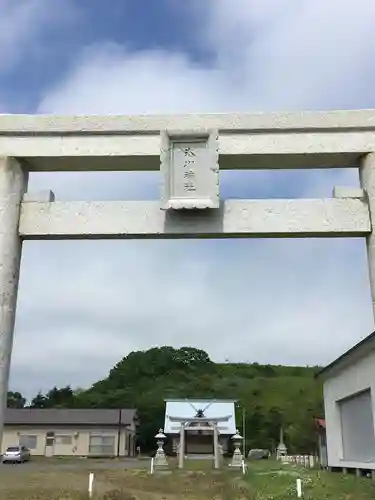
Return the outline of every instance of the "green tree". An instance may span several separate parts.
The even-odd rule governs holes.
[[[108,377],[98,381],[86,390],[72,390],[70,386],[59,388],[54,387],[45,394],[37,394],[30,405],[39,408],[64,407],[80,408],[137,408],[140,420],[138,440],[143,450],[155,450],[154,436],[159,428],[164,426],[165,398],[216,398],[237,399],[246,410],[246,429],[247,449],[254,447],[266,447],[270,449],[278,444],[280,425],[284,428],[286,444],[291,451],[300,452],[308,452],[314,450],[316,440],[313,417],[323,414],[322,395],[321,385],[313,379],[318,367],[290,367],[242,363],[213,363],[206,352],[192,347],[176,348],[165,346],[142,351],[131,352],[117,363],[110,371]],[[242,415],[237,417],[237,426],[242,429]]]
[[[39,391],[35,397],[31,400],[30,407],[33,408],[46,408],[48,407],[47,398]]]
[[[15,392],[9,391],[7,395],[7,407],[10,408],[24,408],[26,403],[26,398],[24,398],[20,392]]]
[[[50,390],[44,395],[40,392],[33,398],[31,402],[30,407],[35,408],[71,408],[75,407],[76,397],[73,391],[69,385],[65,387],[61,388],[54,387]]]

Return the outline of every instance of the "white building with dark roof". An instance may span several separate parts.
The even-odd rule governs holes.
[[[329,468],[350,469],[356,469],[360,471],[375,471],[375,336],[374,332],[320,371],[316,377],[323,378],[325,417],[327,457],[327,463]]]
[[[5,413],[4,429],[1,453],[5,452],[7,447],[20,445],[29,448],[32,455],[49,457],[56,456],[96,456],[117,457],[134,456],[137,424],[138,424],[137,412],[133,409],[40,409],[33,408],[14,409],[8,408]]]

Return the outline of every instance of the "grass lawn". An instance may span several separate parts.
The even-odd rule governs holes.
[[[373,500],[375,496],[375,482],[370,479],[315,470],[308,471],[298,467],[265,461],[249,463],[249,468],[245,477],[238,471],[225,470],[213,472],[210,462],[189,461],[187,465],[190,469],[182,471],[175,470],[165,473],[159,473],[151,476],[146,469],[95,468],[94,500],[235,500],[278,500],[296,498],[296,480],[298,476],[302,481],[304,499],[317,500]],[[74,500],[87,499],[88,476],[90,469],[90,460],[69,469],[60,469],[58,464],[52,467],[41,464],[36,466],[1,466],[0,471],[0,500]]]
[[[330,473],[316,469],[310,470],[298,466],[290,465],[282,465],[278,462],[259,461],[250,463],[249,471],[245,478],[247,484],[252,491],[253,497],[251,495],[247,498],[278,500],[292,498],[297,498],[296,489],[296,479],[300,478],[302,482],[303,499],[316,500],[334,499],[337,500],[369,500],[375,498],[375,482],[368,478],[358,478],[354,475],[346,475],[339,473]]]

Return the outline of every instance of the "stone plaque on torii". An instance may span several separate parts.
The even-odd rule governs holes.
[[[183,209],[196,210],[219,208],[220,204],[219,195],[218,131],[196,132],[176,132],[162,131],[161,136],[161,171],[164,177],[163,188],[163,209],[179,210]]]

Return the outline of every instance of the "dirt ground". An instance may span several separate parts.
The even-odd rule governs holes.
[[[10,474],[19,474],[23,475],[31,472],[52,471],[57,469],[66,471],[71,470],[87,471],[87,474],[96,470],[109,470],[140,469],[147,469],[150,465],[150,460],[127,459],[99,459],[71,458],[51,458],[47,459],[39,458],[35,458],[23,464],[0,464],[0,489],[1,487],[1,479]]]
[[[303,497],[312,500],[369,500],[375,499],[375,482],[370,479],[335,473],[330,473],[316,469],[308,470],[292,465],[287,467],[277,462],[269,461],[249,462],[247,474],[243,476],[240,470],[232,470],[226,465],[219,471],[214,471],[209,461],[190,461],[186,463],[187,469],[182,471],[176,468],[176,461],[170,460],[170,470],[151,475],[149,471],[150,460],[43,459],[20,465],[0,464],[0,500],[88,500],[89,473],[94,472],[94,492],[92,500],[279,500],[296,497],[296,478],[302,479]]]
[[[88,498],[88,491],[89,473],[94,472],[94,491],[93,500],[159,500],[164,499],[173,500],[221,498],[222,481],[212,475],[212,471],[187,471],[181,472],[176,470],[150,475],[149,470],[150,460],[84,460],[53,459],[51,460],[35,460],[29,463],[18,465],[5,464],[0,465],[0,500],[79,500]]]

